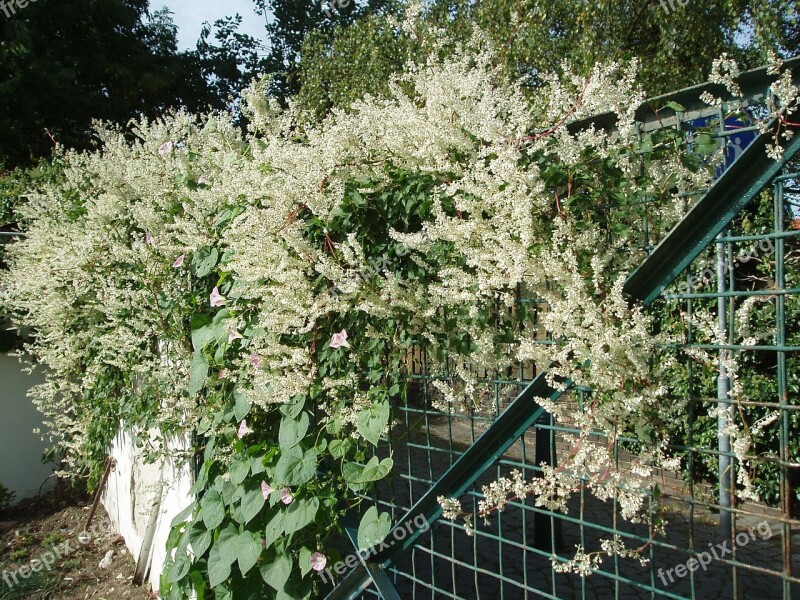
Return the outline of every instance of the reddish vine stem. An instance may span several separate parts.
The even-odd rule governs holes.
[[[59,144],[51,133],[48,128],[44,128],[45,135],[46,134],[49,138],[55,147]]]
[[[504,47],[502,57],[501,55],[499,63],[506,64],[511,52],[510,53],[511,47],[516,37],[521,25],[524,12],[524,0],[520,0],[516,17],[516,22],[514,28],[509,37]]]
[[[591,80],[591,77],[587,77],[584,86],[572,107],[561,120],[549,129],[542,132],[521,138],[515,141],[518,143],[526,141],[535,141],[541,138],[546,137],[555,133],[563,126],[582,104],[585,93]]]

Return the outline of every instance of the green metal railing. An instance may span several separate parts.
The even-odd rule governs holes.
[[[641,598],[697,599],[800,598],[800,549],[791,532],[800,529],[800,307],[800,188],[800,175],[784,171],[800,147],[800,134],[787,144],[782,162],[765,158],[766,136],[757,136],[710,188],[684,193],[685,217],[668,226],[651,218],[656,199],[644,198],[632,215],[637,220],[636,249],[644,258],[627,280],[625,292],[680,329],[684,341],[663,345],[661,358],[676,359],[669,390],[686,419],[672,424],[670,453],[683,459],[681,473],[658,473],[658,492],[648,498],[648,512],[668,520],[666,535],[652,536],[648,526],[622,521],[616,500],[603,503],[581,488],[563,513],[535,506],[535,499],[516,500],[468,533],[463,523],[442,519],[436,496],[458,497],[466,510],[477,514],[481,487],[518,469],[526,479],[542,476],[541,463],[555,465],[569,453],[579,431],[569,423],[556,423],[531,398],[547,396],[580,409],[591,401],[592,390],[572,387],[563,393],[550,388],[531,365],[520,364],[509,372],[487,372],[482,382],[491,393],[491,410],[441,412],[432,408],[437,395],[433,382],[443,375],[430,372],[424,346],[414,353],[412,373],[416,394],[407,404],[395,407],[396,421],[377,455],[394,457],[395,472],[365,499],[392,516],[394,526],[380,550],[343,576],[328,598],[491,598],[614,599]],[[716,116],[717,138],[722,145],[735,133],[726,129],[726,116],[760,110],[768,95],[769,77],[763,68],[740,78],[747,101],[737,102],[717,86],[701,86],[647,102],[637,114],[643,131],[670,126],[682,131],[699,120]],[[552,563],[570,561],[578,544],[588,551],[599,550],[599,539],[618,535],[628,548],[643,547],[647,564],[615,556],[606,558],[598,571],[588,577],[556,572]],[[749,429],[769,415],[769,422],[755,436],[745,464],[739,464],[725,429],[728,422]],[[642,441],[620,437],[612,443],[617,465],[624,472]],[[714,338],[694,326],[691,317],[700,309],[710,310],[717,320]],[[759,503],[740,497],[737,476],[746,472],[761,495]],[[710,370],[690,358],[695,349],[714,353],[720,362]],[[590,125],[612,127],[613,120],[601,115],[568,126],[573,130]],[[721,107],[707,107],[698,98],[706,90],[724,98]],[[679,101],[687,111],[666,114],[651,107]],[[521,293],[519,301],[534,312],[547,307]],[[421,514],[432,527],[424,531],[409,526]],[[738,374],[726,371],[734,357],[739,365]],[[727,392],[736,381],[742,388],[731,398]],[[344,523],[352,535],[357,518]],[[596,443],[608,442],[598,433]]]

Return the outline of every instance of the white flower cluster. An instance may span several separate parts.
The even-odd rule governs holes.
[[[740,374],[740,357],[738,352],[730,351],[725,352],[722,359],[712,351],[696,347],[686,348],[687,355],[703,365],[714,365],[719,375],[723,375],[729,379],[729,392],[725,401],[719,401],[707,412],[712,419],[724,418],[726,426],[717,433],[721,436],[729,436],[731,449],[739,466],[736,470],[737,497],[757,502],[761,499],[756,491],[748,470],[754,458],[750,453],[751,448],[759,435],[779,418],[779,414],[776,410],[771,412],[752,423],[748,423],[739,402],[749,399],[742,388]],[[720,332],[715,317],[708,311],[695,309],[691,316],[684,313],[683,317],[695,330],[695,335],[704,342],[714,345],[725,346],[731,343],[726,334]],[[750,314],[755,304],[765,300],[755,297],[751,297],[742,302],[732,317],[741,327],[738,332],[740,338],[732,341],[742,346],[755,345],[759,340],[750,336],[749,327]]]
[[[488,515],[493,511],[501,512],[508,503],[514,500],[524,500],[529,494],[541,492],[542,486],[539,479],[535,479],[530,483],[526,482],[519,470],[513,470],[510,478],[501,478],[483,487],[482,492],[484,498],[478,502],[478,513],[483,517],[488,525]]]
[[[793,83],[793,75],[791,70],[783,68],[783,60],[774,52],[770,50],[767,71],[768,75],[779,75],[778,79],[771,84],[766,99],[766,113],[754,123],[762,134],[769,132],[769,127],[774,118],[778,123],[774,132],[774,140],[767,148],[767,155],[774,160],[780,160],[784,151],[780,140],[790,140],[794,134],[794,130],[786,127],[787,124],[798,125],[788,120],[800,107],[799,90]],[[710,81],[723,85],[736,100],[732,104],[742,105],[743,101],[741,88],[736,80],[741,72],[735,60],[724,54],[713,62]],[[702,101],[713,106],[723,106],[723,100],[705,91],[701,96]]]
[[[586,553],[582,545],[576,545],[576,552],[574,556],[570,561],[562,562],[555,556],[551,557],[551,563],[553,571],[557,573],[576,573],[582,577],[587,577],[600,568],[602,557],[601,553]]]

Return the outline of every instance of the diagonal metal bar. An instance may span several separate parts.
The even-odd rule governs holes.
[[[546,411],[533,400],[538,397],[546,397],[553,401],[557,400],[564,392],[552,388],[546,381],[545,373],[541,373],[529,384],[497,419],[398,522],[380,545],[372,549],[376,553],[370,561],[364,561],[350,572],[325,599],[328,600],[348,600],[354,598],[369,585],[371,576],[367,569],[372,564],[387,567],[401,554],[408,550],[427,529],[424,524],[418,525],[422,519],[429,525],[442,515],[442,509],[437,500],[439,496],[458,497],[464,494],[486,470],[496,462]],[[565,390],[571,386],[571,381],[564,381]]]
[[[761,134],[670,232],[656,248],[628,278],[623,288],[626,293],[647,305],[657,298],[714,239],[748,203],[778,175],[784,166],[800,149],[800,135],[796,135],[787,143],[781,160],[771,159],[766,153],[767,145],[774,141],[774,133]],[[769,128],[773,132],[778,124],[774,119]]]
[[[643,131],[673,126],[676,121],[675,110],[663,107],[670,102],[675,102],[683,106],[685,110],[681,115],[681,121],[691,120],[697,117],[716,114],[719,108],[712,106],[701,99],[702,93],[707,92],[727,103],[733,101],[740,102],[743,97],[749,105],[763,102],[769,93],[769,89],[772,83],[779,79],[778,75],[770,73],[768,67],[764,66],[753,70],[744,72],[735,78],[741,92],[741,96],[734,96],[723,84],[706,83],[700,84],[655,97],[646,99],[636,110],[635,120],[642,123]],[[597,128],[612,129],[616,126],[618,115],[613,112],[604,112],[570,122],[567,126],[568,131],[573,134],[593,126]],[[800,84],[800,55],[784,61],[783,70],[792,70],[794,86]]]

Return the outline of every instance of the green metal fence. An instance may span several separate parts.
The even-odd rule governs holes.
[[[658,473],[658,496],[649,498],[649,510],[668,521],[667,534],[653,537],[647,526],[621,520],[616,501],[602,502],[581,489],[563,513],[535,507],[533,497],[513,502],[469,533],[462,523],[442,519],[437,496],[460,497],[465,508],[477,513],[481,487],[518,469],[527,480],[541,475],[541,463],[556,465],[568,455],[579,432],[569,423],[556,423],[531,398],[546,395],[579,410],[591,400],[592,390],[572,386],[563,394],[550,388],[532,365],[520,364],[508,372],[483,372],[489,410],[437,411],[435,380],[449,380],[450,373],[430,372],[424,345],[411,356],[414,397],[395,409],[396,421],[378,455],[394,457],[394,474],[369,495],[369,503],[391,514],[394,527],[383,544],[345,573],[328,598],[674,598],[759,598],[800,599],[800,408],[798,370],[800,343],[800,245],[800,174],[787,171],[800,145],[800,134],[789,141],[782,161],[767,159],[764,150],[770,136],[757,134],[750,118],[764,111],[770,79],[763,68],[740,79],[747,101],[735,101],[715,86],[692,88],[645,104],[639,112],[642,133],[669,126],[686,132],[711,123],[718,143],[736,147],[712,188],[684,193],[684,216],[672,224],[654,218],[657,199],[644,197],[630,216],[634,242],[648,256],[629,277],[624,290],[647,305],[662,326],[665,318],[680,329],[684,342],[663,347],[663,356],[675,358],[671,400],[687,416],[683,424],[672,424],[670,452],[682,459],[681,473]],[[648,563],[611,556],[589,578],[555,571],[552,563],[570,561],[578,544],[588,551],[599,550],[599,539],[617,535],[631,548],[642,547]],[[725,431],[728,423],[756,430],[746,465],[738,464]],[[614,454],[623,472],[632,461],[642,441],[622,438],[614,441]],[[520,291],[519,301],[533,316],[528,334],[549,343],[535,316],[548,308]],[[700,308],[710,309],[716,318],[714,336],[693,326],[689,317]],[[739,497],[737,478],[744,471],[761,495],[760,503]],[[695,349],[717,354],[719,363],[713,371],[699,366],[689,356]],[[726,100],[720,107],[708,107],[698,99],[708,89]],[[600,115],[569,127],[609,126],[608,116]],[[686,110],[666,114],[651,107],[678,101]],[[729,387],[737,381],[742,390],[736,401],[729,400]],[[737,373],[727,372],[733,357],[739,366]],[[431,528],[419,529],[421,514]],[[607,442],[599,434],[592,443]]]

